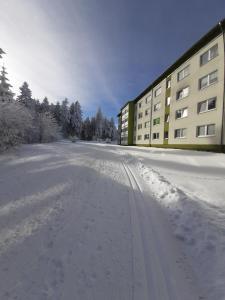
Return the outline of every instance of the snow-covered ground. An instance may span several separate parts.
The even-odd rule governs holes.
[[[122,147],[116,145],[92,143],[71,143],[63,141],[58,143],[37,145],[25,145],[10,153],[0,156],[0,299],[35,300],[84,300],[88,299],[105,300],[187,300],[198,299],[225,300],[225,155],[213,153],[150,148]]]

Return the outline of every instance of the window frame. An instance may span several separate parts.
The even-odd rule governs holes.
[[[216,95],[215,97],[212,97],[208,99],[201,101],[197,103],[197,113],[200,114],[216,110],[217,99]],[[209,106],[209,101],[211,100],[215,100],[215,108],[210,109],[208,108]],[[199,105],[203,103],[206,102],[207,109],[203,111],[200,111],[199,107],[201,106]]]
[[[187,132],[187,128],[178,128],[174,130],[174,139],[183,139],[187,138]],[[180,131],[181,133],[185,132],[183,131],[186,130],[185,134],[186,133],[185,135],[182,135],[176,136],[176,132]]]
[[[183,80],[185,78],[190,75],[190,64],[184,67],[184,68],[179,71],[178,70],[177,77],[177,82],[179,82]],[[179,74],[183,73],[184,75],[184,72],[187,68],[188,70],[188,74],[184,76],[180,79],[179,78]]]
[[[190,86],[187,86],[183,87],[184,88],[178,90],[176,93],[176,101],[179,101],[189,96],[190,94]],[[183,97],[178,98],[178,93],[179,93],[184,90],[186,90],[184,89],[188,88],[188,94],[185,96],[181,96]]]
[[[150,135],[148,134],[144,134],[144,140],[149,140],[150,139]],[[146,137],[147,136],[149,137]]]
[[[145,104],[148,104],[152,99],[152,94],[148,95],[145,99]]]
[[[144,124],[144,128],[150,128],[150,122],[151,121],[146,121]],[[146,126],[147,122],[149,125],[149,126]]]
[[[196,137],[198,138],[202,138],[207,137],[216,136],[216,124],[214,123],[210,123],[212,124],[208,124],[198,125],[196,128]],[[198,131],[200,127],[205,127],[205,135],[198,135]],[[208,133],[208,127],[210,126],[213,125],[214,127],[214,134],[209,134],[211,135],[206,134]]]
[[[154,140],[158,140],[159,138],[159,132],[154,132],[152,135],[152,139]],[[158,137],[154,138],[154,135],[158,135]]]
[[[203,90],[208,87],[214,84],[218,83],[218,69],[214,70],[213,72],[211,72],[208,74],[200,78],[199,79],[199,89],[200,91]],[[211,83],[210,82],[210,75],[214,74],[212,73],[217,73],[216,81],[215,81]],[[205,79],[203,78],[207,78],[207,85],[203,87],[201,87],[201,80]]]
[[[155,98],[159,96],[162,92],[162,87],[160,86],[156,88],[154,92],[154,94]],[[159,91],[160,89],[160,93],[156,95],[157,91]]]
[[[154,118],[153,121],[153,126],[158,125],[160,124],[160,117],[156,117],[158,118]],[[157,119],[159,122],[155,122]]]
[[[184,108],[179,109],[175,111],[175,119],[177,120],[182,119],[188,117],[188,107],[184,107]],[[177,117],[177,112],[179,111],[184,112],[184,110],[187,110],[187,115],[185,116]]]
[[[155,112],[160,110],[161,108],[161,102],[157,102],[157,103],[153,105],[153,111]],[[155,108],[158,104],[159,105],[159,109],[155,109]]]
[[[199,58],[200,66],[201,67],[205,65],[209,62],[215,58],[219,55],[219,51],[217,50],[219,50],[218,43],[216,44],[211,47],[206,51],[200,55],[200,60]],[[211,54],[212,50],[215,46],[217,49],[216,55],[213,57],[211,57]],[[204,55],[207,54],[208,58],[207,56],[207,61],[204,63],[202,63],[202,59],[203,55]]]

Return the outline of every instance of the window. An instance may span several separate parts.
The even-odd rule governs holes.
[[[153,109],[155,110],[153,111],[157,111],[160,110],[161,106],[161,103],[159,102],[155,104]]]
[[[160,87],[156,89],[155,92],[155,97],[159,96],[161,93],[161,87]]]
[[[205,64],[214,58],[218,55],[218,44],[216,44],[207,51],[200,56],[200,64],[201,66]]]
[[[146,109],[148,110],[145,110],[145,116],[148,116],[150,113],[150,109]]]
[[[199,102],[198,105],[198,113],[201,113],[206,112],[212,110],[214,110],[216,107],[216,97],[212,98],[211,98],[204,101]]]
[[[199,89],[203,89],[208,86],[212,84],[217,82],[218,80],[218,74],[217,70],[203,77],[199,80]]]
[[[136,125],[134,125],[134,131],[136,131]]]
[[[142,135],[138,135],[138,140],[141,140],[142,139]]]
[[[141,129],[142,129],[142,124],[138,124],[138,130]]]
[[[160,118],[157,118],[153,119],[153,125],[157,125],[160,124]]]
[[[150,126],[150,121],[146,122],[145,121],[144,126],[145,128],[149,128]]]
[[[169,78],[166,83],[166,88],[170,88],[171,86],[171,80]]]
[[[215,134],[215,124],[207,124],[209,125],[205,125],[197,126],[197,137],[199,137],[214,136]]]
[[[188,87],[190,86],[186,87],[178,91],[176,97],[177,100],[180,100],[188,96],[189,95],[189,91],[190,87]]]
[[[144,136],[144,140],[149,139],[149,134],[145,134]]]
[[[141,109],[142,103],[141,101],[138,105],[139,109],[140,107]]]
[[[190,74],[190,72],[189,68],[190,70],[189,66],[186,66],[185,68],[178,72],[177,77],[177,81],[180,81],[186,77]]]
[[[142,118],[143,114],[142,112],[138,114],[138,119]]]
[[[165,101],[166,106],[170,106],[171,97],[169,95],[166,99],[166,103]]]
[[[176,129],[174,132],[174,138],[186,138],[187,129],[185,128],[179,128],[181,129]]]
[[[153,140],[159,139],[159,133],[153,133]]]
[[[164,139],[168,139],[168,131],[165,131],[164,134]]]
[[[151,93],[147,98],[146,96],[145,102],[146,104],[150,102],[152,98],[152,97]]]
[[[175,117],[177,119],[183,118],[188,116],[188,108],[184,108],[182,109],[176,110]]]
[[[169,121],[169,114],[165,114],[165,122],[168,123]]]

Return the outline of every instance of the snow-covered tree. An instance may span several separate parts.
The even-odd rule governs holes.
[[[12,87],[8,82],[8,78],[6,77],[7,73],[5,68],[3,65],[0,77],[0,102],[12,102],[13,100],[14,94],[11,90],[10,88]]]
[[[4,150],[11,147],[16,145],[25,141],[26,137],[27,131],[32,130],[32,116],[27,108],[20,104],[15,102],[0,102],[0,150]]]
[[[95,117],[92,117],[91,119],[90,130],[93,141],[94,140],[96,139],[96,122]]]
[[[62,127],[62,132],[64,136],[68,136],[68,125],[70,121],[70,115],[68,105],[68,100],[66,97],[62,102],[61,106],[60,119],[60,123]]]
[[[2,54],[6,54],[5,53],[2,49],[1,47],[0,49],[0,58],[2,58]]]
[[[57,140],[59,136],[59,127],[56,121],[52,115],[51,117],[51,114],[44,112],[42,113],[40,113],[38,117],[39,127],[39,140],[41,143],[50,142]]]
[[[116,126],[115,125],[114,120],[115,119],[111,118],[109,123],[110,129],[109,128],[110,132],[110,136],[111,140],[116,140],[118,135]]]
[[[53,115],[56,120],[59,126],[60,124],[61,126],[60,120],[61,122],[61,106],[59,102],[57,102],[56,105],[54,105]]]
[[[99,108],[96,114],[95,121],[95,134],[97,139],[102,138],[103,128],[103,118],[104,118],[102,113],[101,108]]]
[[[91,122],[88,116],[84,121],[82,125],[82,130],[81,135],[82,139],[89,140],[93,139],[92,138],[92,135]]]
[[[49,102],[47,97],[45,97],[42,102],[41,105],[41,111],[44,113],[49,112],[50,108],[49,106]]]
[[[75,133],[79,138],[81,134],[82,122],[82,113],[81,106],[78,100],[77,102],[76,100],[75,104],[75,108],[74,121],[75,129]]]
[[[29,87],[27,82],[24,82],[22,86],[18,89],[20,89],[20,94],[17,98],[17,100],[18,102],[26,107],[31,110],[35,110],[35,102],[32,98],[32,93]]]

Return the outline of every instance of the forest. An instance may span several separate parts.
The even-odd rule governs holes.
[[[6,69],[3,65],[0,76],[0,152],[22,143],[42,143],[55,141],[59,139],[66,138],[73,140],[77,139],[101,141],[115,141],[117,138],[117,130],[113,118],[108,118],[104,116],[100,107],[97,110],[95,116],[83,118],[83,113],[81,105],[79,101],[69,101],[65,96],[64,100],[51,103],[46,96],[42,101],[33,97],[31,90],[26,80],[19,89],[19,94],[15,95],[12,91],[12,87],[9,81]],[[5,52],[0,47],[0,60]]]

